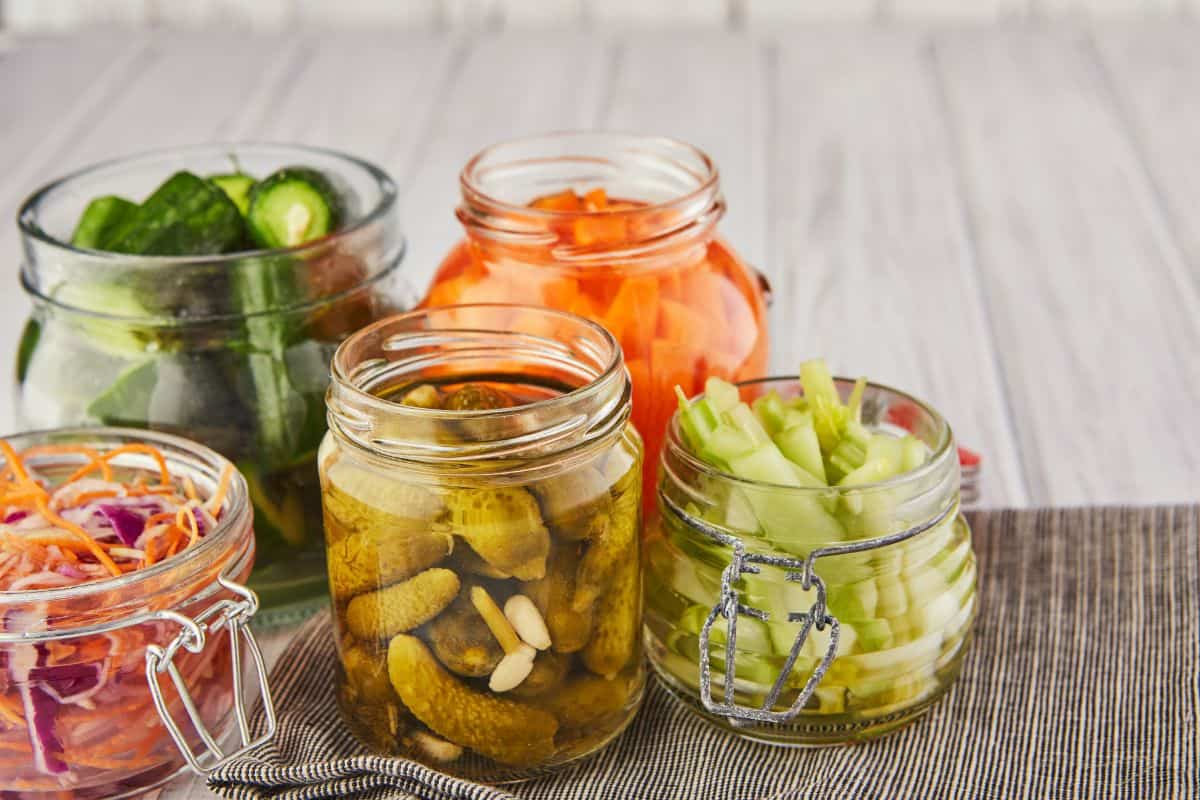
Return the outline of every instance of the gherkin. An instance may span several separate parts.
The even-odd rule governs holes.
[[[589,464],[546,479],[533,485],[532,489],[537,497],[546,522],[556,536],[569,541],[577,541],[593,538],[606,526],[612,503],[608,482],[600,471]]]
[[[465,586],[451,605],[428,625],[427,636],[434,653],[442,664],[451,671],[466,677],[485,677],[493,671],[504,655],[502,648],[470,600],[470,586]]]
[[[444,670],[426,646],[416,637],[401,634],[393,638],[388,648],[388,672],[395,691],[415,717],[440,736],[500,763],[516,766],[534,765],[548,760],[555,752],[555,735],[559,727],[555,717],[548,712],[523,703],[474,690]]]
[[[641,576],[636,555],[620,564],[612,587],[600,597],[594,607],[596,622],[594,632],[581,654],[585,666],[598,675],[611,679],[632,660],[636,652],[640,630]]]
[[[360,639],[369,640],[382,639],[417,627],[436,616],[454,600],[460,588],[459,578],[453,571],[433,567],[407,580],[388,587],[356,596],[346,607],[345,622],[350,632]]]
[[[563,684],[571,665],[572,657],[549,650],[538,653],[533,664],[533,669],[521,684],[508,693],[519,698],[531,698],[556,693]]]
[[[455,411],[484,410],[500,409],[514,406],[515,402],[510,396],[488,385],[471,383],[463,386],[445,396],[442,402],[442,408]]]
[[[460,574],[465,573],[493,579],[501,580],[511,578],[512,576],[494,567],[477,554],[468,546],[456,548],[449,562],[449,566],[457,570]]]
[[[438,496],[429,489],[414,483],[398,481],[352,463],[344,458],[334,460],[328,467],[322,484],[324,509],[343,527],[352,531],[378,530],[385,531],[427,528],[445,514],[445,510]]]
[[[444,499],[449,511],[449,522],[452,532],[466,541],[476,553],[497,570],[522,580],[540,579],[545,573],[546,560],[550,547],[549,533],[542,521],[535,499],[526,489],[519,487],[474,488],[458,488],[447,491]]]
[[[374,655],[361,645],[352,644],[343,648],[341,655],[342,666],[346,677],[346,682],[352,694],[352,703],[373,706],[378,706],[388,703],[397,703],[398,699],[391,685],[387,672],[386,657],[382,651]]]
[[[640,498],[638,492],[630,491],[621,496],[613,503],[612,513],[600,534],[589,543],[579,563],[573,607],[577,611],[585,610],[610,588],[618,566],[624,562],[637,559],[638,531],[640,516]]]
[[[540,707],[554,714],[563,729],[588,728],[607,716],[621,712],[633,702],[631,694],[631,679],[627,677],[610,680],[600,676],[585,673],[573,677],[558,689],[538,697],[535,702]]]
[[[439,532],[426,529],[375,529],[353,532],[332,543],[328,550],[328,567],[331,590],[335,598],[349,598],[408,578],[440,562],[448,555],[453,544],[453,539],[448,532]]]
[[[571,653],[581,650],[592,635],[593,611],[590,606],[580,613],[572,608],[575,591],[575,578],[578,567],[578,545],[556,542],[552,548],[544,579],[522,583],[522,592],[530,597],[542,615],[550,634],[552,649],[559,653]]]

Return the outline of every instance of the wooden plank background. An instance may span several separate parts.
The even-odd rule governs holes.
[[[75,28],[100,24],[183,27],[227,25],[265,29],[314,24],[356,28],[384,25],[430,30],[486,30],[559,27],[629,26],[736,28],[819,21],[889,22],[899,20],[944,21],[949,22],[1092,17],[1099,18],[1146,16],[1194,15],[1200,7],[1200,0],[3,0],[0,4],[0,25],[21,31]]]

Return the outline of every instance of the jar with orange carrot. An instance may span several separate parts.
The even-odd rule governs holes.
[[[699,392],[710,374],[735,382],[764,373],[768,354],[764,294],[757,275],[716,232],[725,208],[716,167],[708,156],[693,146],[665,138],[606,133],[562,133],[502,143],[485,149],[470,160],[461,173],[462,202],[456,212],[467,233],[442,262],[423,305],[432,306],[486,302],[505,302],[542,305],[575,313],[604,325],[619,340],[634,385],[633,421],[645,440],[647,463],[656,463],[666,425],[676,408],[675,385],[690,395]],[[650,488],[655,470],[645,470]]]

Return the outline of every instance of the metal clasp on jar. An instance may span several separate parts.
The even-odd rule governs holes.
[[[727,718],[735,725],[754,723],[785,723],[794,719],[804,708],[837,655],[840,623],[827,609],[825,583],[815,571],[815,563],[821,557],[860,552],[896,544],[933,528],[957,511],[957,504],[945,507],[933,518],[894,534],[814,549],[803,560],[747,552],[744,541],[688,514],[660,489],[659,497],[666,508],[691,529],[731,549],[734,554],[722,573],[720,593],[699,632],[699,668],[700,700],[706,710]],[[737,618],[744,615],[766,622],[771,618],[769,612],[741,604],[735,584],[743,574],[758,574],[763,564],[785,569],[785,580],[799,583],[805,591],[816,588],[816,598],[809,610],[789,612],[787,621],[802,623],[783,666],[761,706],[751,708],[735,702]],[[805,643],[813,628],[821,630],[828,626],[830,630],[830,645],[791,705],[785,710],[773,710]],[[719,702],[713,698],[709,644],[713,627],[719,616],[726,620],[724,702]]]
[[[267,741],[273,736],[276,728],[276,717],[268,686],[265,659],[247,623],[258,609],[258,599],[253,591],[223,576],[218,576],[218,584],[236,596],[218,600],[194,618],[169,610],[157,612],[153,618],[176,623],[181,627],[179,634],[164,648],[153,644],[146,648],[146,676],[153,703],[164,725],[190,768],[198,774],[205,775]],[[233,701],[240,742],[233,751],[226,753],[205,724],[174,660],[180,648],[194,654],[202,653],[209,636],[228,626],[233,673]],[[266,724],[263,734],[253,739],[250,729],[247,701],[245,697],[241,655],[243,641],[251,656],[258,681]],[[157,677],[163,673],[169,674],[192,725],[204,745],[200,752],[193,750],[170,710]]]

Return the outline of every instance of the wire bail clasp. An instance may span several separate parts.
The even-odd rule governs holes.
[[[722,573],[720,594],[699,632],[699,672],[700,698],[705,710],[728,718],[734,725],[750,723],[785,723],[794,719],[809,700],[837,655],[841,623],[827,609],[825,583],[814,570],[818,558],[864,552],[897,544],[925,532],[940,524],[958,510],[957,502],[943,507],[929,519],[896,532],[874,538],[836,543],[814,549],[801,559],[748,552],[742,540],[688,513],[660,488],[658,494],[663,507],[694,531],[732,550],[732,558]],[[786,621],[802,623],[782,668],[760,708],[742,706],[735,703],[737,617],[746,616],[765,622],[771,618],[768,612],[741,604],[736,585],[742,575],[759,573],[763,564],[785,570],[785,580],[800,584],[805,591],[815,588],[816,598],[807,611],[789,611]],[[772,710],[785,687],[802,649],[813,629],[821,631],[830,627],[829,645],[791,705],[782,711]],[[719,616],[726,620],[724,702],[713,699],[711,658],[709,643],[714,624]]]
[[[176,623],[182,630],[165,648],[152,644],[145,649],[146,676],[153,703],[164,725],[190,768],[199,775],[205,775],[267,741],[275,734],[276,716],[267,681],[267,668],[260,648],[248,624],[258,609],[258,597],[253,591],[224,576],[218,576],[217,582],[236,597],[218,600],[194,618],[169,610],[156,612],[155,618]],[[228,627],[230,649],[233,665],[233,702],[240,742],[233,751],[226,753],[206,726],[174,660],[180,648],[194,654],[202,653],[210,635]],[[255,739],[251,735],[242,669],[242,649],[243,643],[250,654],[258,681],[266,724],[263,734]],[[157,676],[164,673],[170,676],[189,719],[204,746],[199,752],[193,750],[179,724],[172,715]]]
[[[708,711],[724,716],[735,722],[756,722],[779,723],[790,721],[802,710],[837,655],[839,638],[839,622],[826,609],[824,583],[812,569],[813,556],[803,561],[749,553],[739,538],[721,534],[722,541],[733,549],[733,557],[722,573],[721,594],[699,631],[699,674],[701,702]],[[741,604],[735,584],[743,574],[758,574],[763,563],[789,570],[785,575],[786,580],[799,583],[806,590],[816,588],[816,600],[807,611],[788,613],[788,621],[802,623],[794,639],[787,658],[760,708],[739,705],[735,702],[737,617],[742,614],[764,622],[769,619],[769,612]],[[784,710],[772,710],[784,688],[803,647],[812,629],[822,630],[830,626],[830,644],[791,706]],[[726,620],[726,641],[724,687],[724,702],[717,702],[712,695],[710,640],[712,629],[719,615]]]

